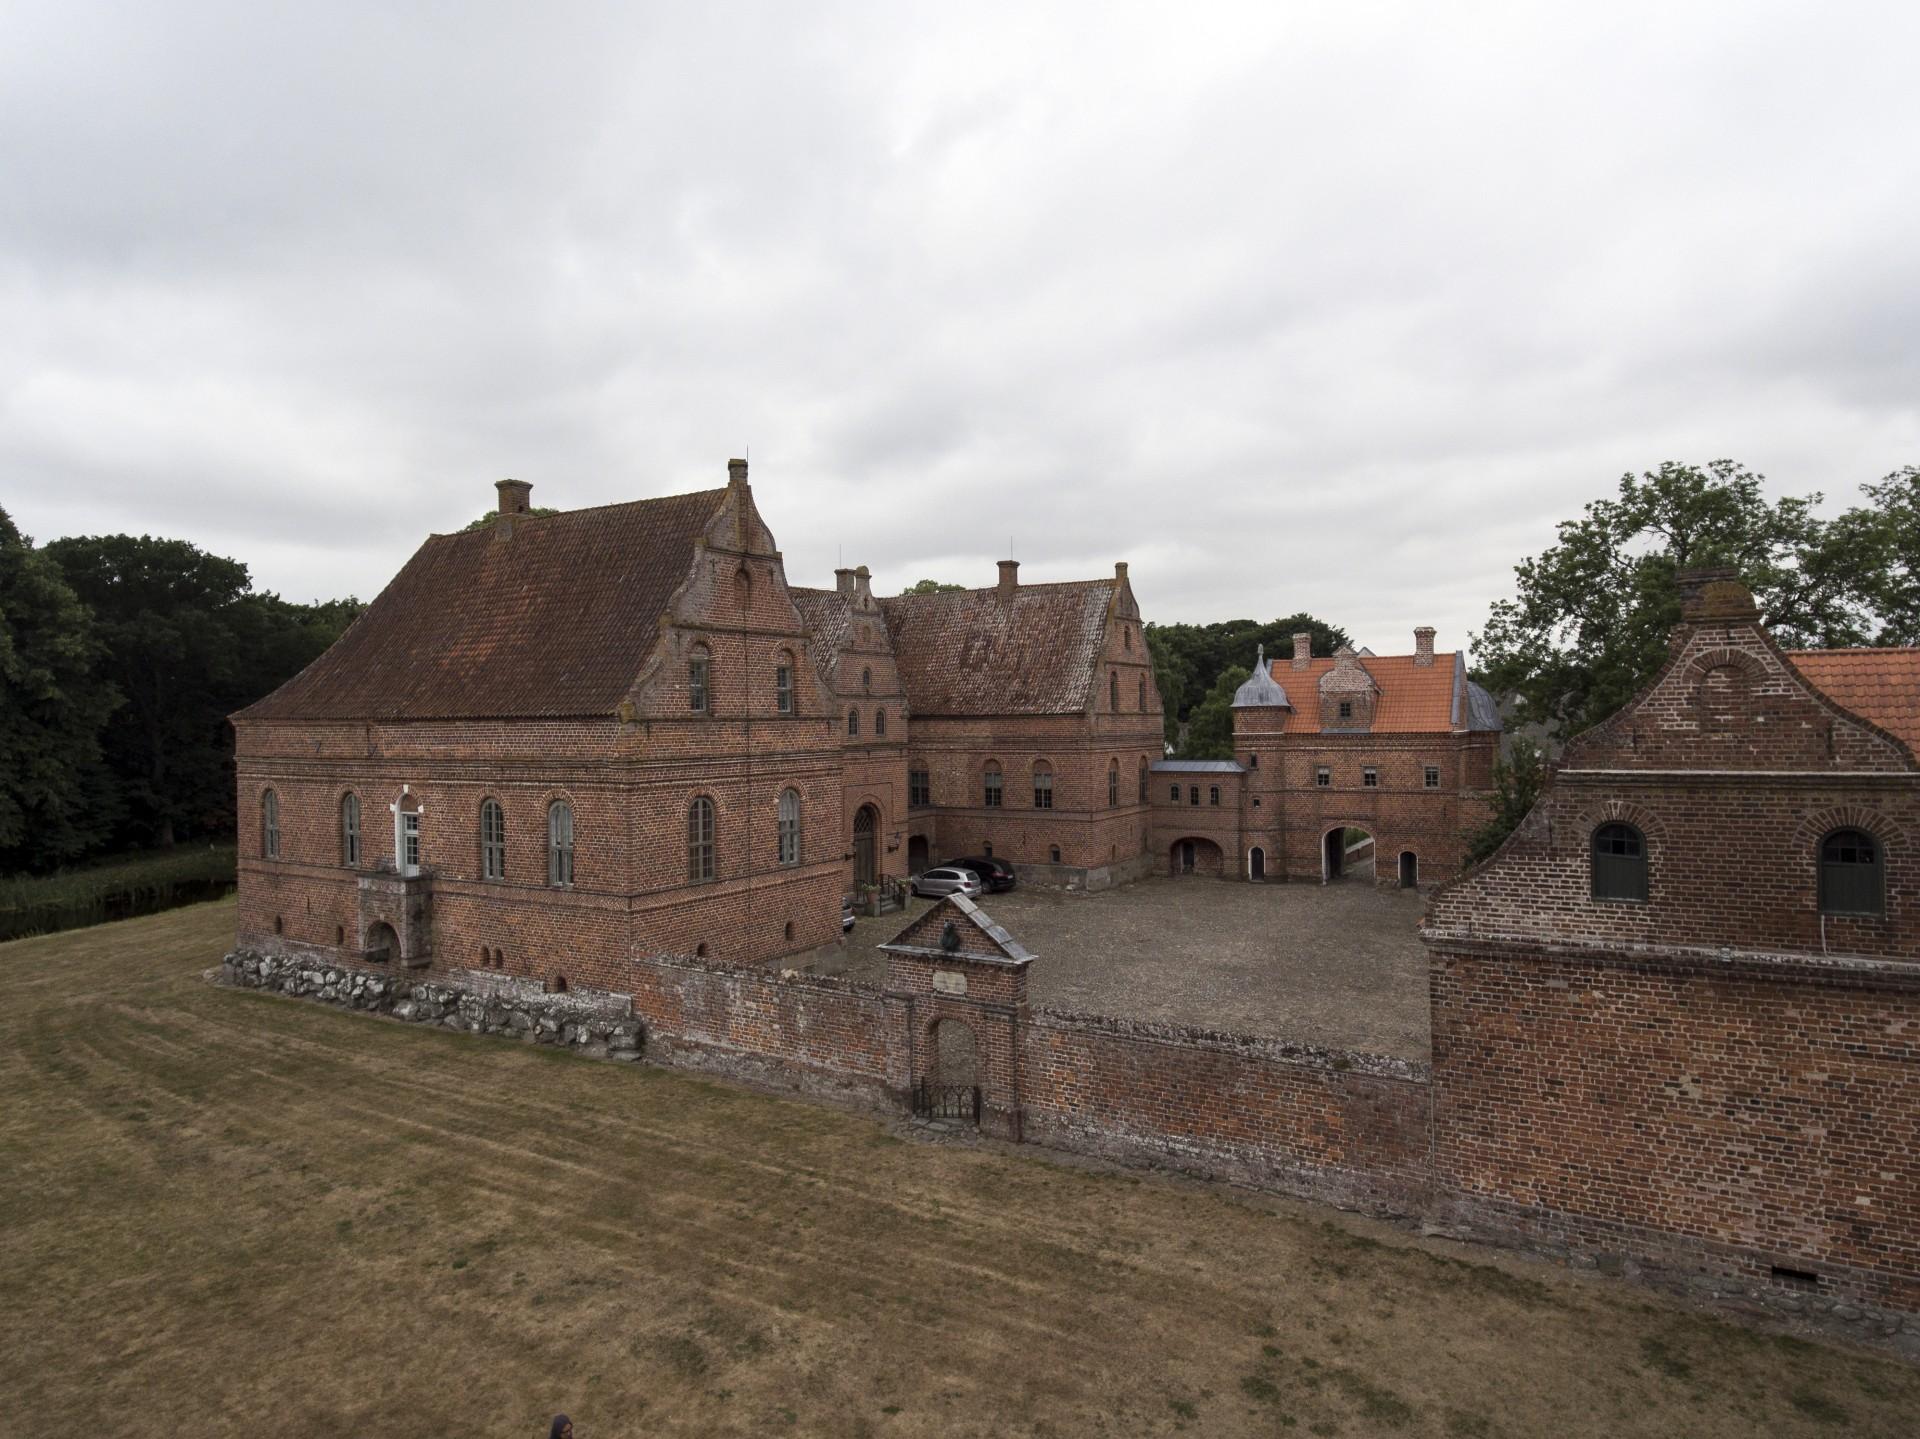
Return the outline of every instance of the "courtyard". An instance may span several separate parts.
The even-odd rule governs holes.
[[[1029,1001],[1038,1007],[1286,1038],[1304,1043],[1425,1061],[1429,1053],[1426,956],[1417,932],[1424,901],[1413,891],[1377,889],[1366,883],[1257,885],[1207,879],[1154,877],[1093,895],[1027,888],[980,898],[981,907],[1037,957],[1030,970]],[[878,985],[885,977],[885,956],[877,949],[934,901],[914,899],[908,913],[859,919],[842,953],[825,949],[811,958],[810,971]]]
[[[422,1028],[204,982],[233,935],[234,905],[220,902],[0,947],[0,1416],[83,1435],[536,1435],[564,1408],[583,1435],[1062,1436],[1066,1435],[1581,1436],[1907,1435],[1920,1405],[1920,1374],[1885,1357],[1738,1326],[1621,1283],[1434,1240],[1339,1212],[987,1145],[923,1141],[908,1127],[645,1066],[593,1063],[560,1050]]]

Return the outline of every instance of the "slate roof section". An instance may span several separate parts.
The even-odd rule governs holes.
[[[1153,773],[1224,773],[1241,774],[1246,773],[1245,767],[1236,761],[1226,760],[1178,760],[1164,759],[1153,763],[1150,768]]]
[[[851,631],[852,606],[850,597],[837,590],[825,590],[790,586],[789,591],[812,642],[810,647],[820,679],[832,692],[836,658],[846,645]]]
[[[720,489],[515,520],[510,538],[500,539],[492,524],[467,533],[431,536],[338,642],[292,680],[236,717],[251,720],[404,720],[586,716],[613,714],[657,642],[659,617],[692,568],[695,541],[720,510],[727,491]]]
[[[1255,667],[1247,680],[1237,688],[1231,707],[1235,709],[1267,707],[1284,708],[1290,706],[1285,690],[1274,678],[1261,645],[1258,650]]]
[[[935,959],[952,959],[1019,967],[1030,964],[1037,956],[1026,950],[1014,937],[968,897],[956,893],[947,895],[904,927],[892,940],[877,947],[882,951]],[[937,943],[948,921],[954,923],[960,947],[949,951]]]
[[[1473,731],[1501,732],[1505,726],[1497,702],[1485,688],[1472,681],[1465,681],[1468,711],[1466,729]]]
[[[1117,580],[1107,580],[1019,585],[1006,595],[996,588],[883,598],[879,602],[889,629],[908,702],[916,717],[1085,713]]]
[[[1788,659],[1812,684],[1840,706],[1888,731],[1920,756],[1920,648],[1855,648],[1811,651],[1788,651]]]

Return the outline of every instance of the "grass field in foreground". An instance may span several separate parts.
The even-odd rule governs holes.
[[[651,1434],[1660,1436],[1911,1435],[1920,1411],[1920,1373],[1878,1357],[1747,1331],[1626,1286],[1404,1237],[1359,1219],[985,1149],[906,1142],[875,1122],[649,1068],[585,1062],[553,1051],[432,1031],[203,983],[232,929],[230,902],[0,946],[0,1429],[97,1435],[538,1435],[556,1408],[574,1416],[581,1439]]]

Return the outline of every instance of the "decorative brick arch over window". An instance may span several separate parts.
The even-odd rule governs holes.
[[[1838,805],[1809,814],[1796,826],[1793,842],[1818,911],[1826,915],[1873,919],[1886,916],[1890,865],[1902,855],[1900,829],[1884,815],[1860,805]],[[1829,871],[1829,842],[1849,833],[1861,837],[1852,843],[1853,855],[1833,854]],[[1865,895],[1864,886],[1872,882],[1874,904],[1858,908],[1839,908],[1840,903],[1851,903]],[[1865,865],[1871,869],[1870,874],[1847,873],[1848,868]],[[1861,851],[1869,845],[1873,850],[1870,863]]]

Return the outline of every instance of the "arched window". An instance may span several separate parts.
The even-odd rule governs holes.
[[[1144,713],[1147,709],[1147,696],[1145,675],[1141,675],[1137,681],[1137,705],[1139,710]]]
[[[342,797],[340,813],[342,863],[349,867],[357,867],[361,861],[360,803],[357,794],[349,792]]]
[[[423,853],[421,832],[422,810],[418,797],[404,790],[402,795],[394,807],[395,823],[395,851],[397,867],[401,875],[412,876],[420,873]]]
[[[1110,760],[1107,781],[1107,801],[1110,807],[1117,807],[1119,803],[1119,769],[1117,760]]]
[[[1053,773],[1049,764],[1044,761],[1036,761],[1033,768],[1033,806],[1037,809],[1053,809]]]
[[[1001,807],[1003,802],[1003,779],[1001,767],[997,762],[988,761],[984,767],[983,778],[983,804],[987,807]]]
[[[777,714],[788,715],[794,714],[793,661],[790,653],[783,650],[779,654],[775,672],[776,704]]]
[[[1110,710],[1117,713],[1120,707],[1119,702],[1119,680],[1117,671],[1109,671]]]
[[[715,814],[713,802],[703,795],[693,801],[688,812],[688,867],[689,881],[694,883],[712,881],[715,876]]]
[[[858,737],[860,731],[859,712],[857,708],[852,708],[848,710],[847,723],[848,737]]]
[[[501,880],[505,878],[506,834],[503,808],[497,800],[488,797],[482,804],[480,814],[482,876],[484,880]]]
[[[1130,625],[1128,626],[1123,626],[1123,646],[1127,651],[1131,651],[1132,645],[1132,634]]]
[[[1143,804],[1148,802],[1149,764],[1146,756],[1141,756],[1138,761],[1137,773],[1138,787],[1138,802]]]
[[[552,802],[548,811],[548,883],[557,886],[571,886],[574,881],[574,813],[569,802],[563,799]]]
[[[710,652],[704,644],[696,644],[690,653],[688,663],[688,689],[690,709],[695,712],[708,712],[710,702]]]
[[[1819,857],[1819,904],[1822,915],[1884,915],[1884,852],[1876,837],[1857,829],[1845,829],[1832,832],[1821,841]]]
[[[778,805],[778,862],[783,865],[797,865],[800,858],[800,832],[801,814],[800,797],[796,791],[790,788],[780,794]]]
[[[872,672],[870,667],[868,668],[863,668],[861,679],[863,693],[871,693],[872,685]]]
[[[1648,896],[1648,865],[1645,841],[1640,831],[1627,824],[1611,823],[1595,829],[1592,840],[1591,895],[1594,900],[1646,901]]]
[[[884,737],[886,733],[886,712],[883,707],[875,710],[874,725],[874,733],[876,737]]]
[[[281,834],[278,798],[275,790],[269,789],[263,792],[261,803],[261,851],[263,858],[278,859],[281,853]]]

